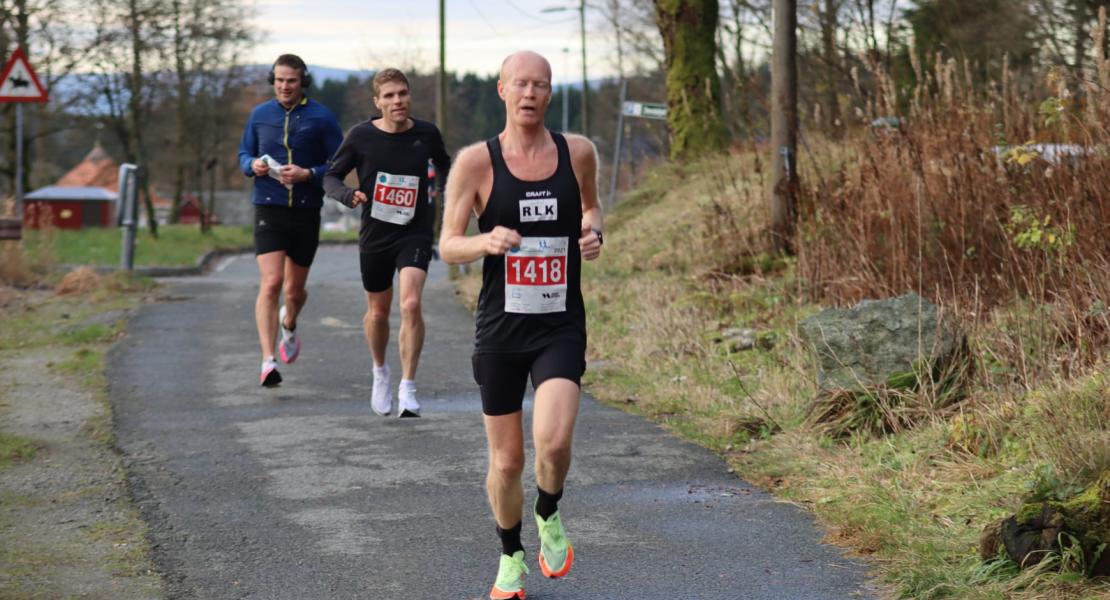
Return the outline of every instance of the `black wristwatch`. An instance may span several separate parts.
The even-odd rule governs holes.
[[[603,239],[603,235],[601,230],[596,228],[591,227],[592,231],[597,235],[599,246],[601,246],[604,244]]]

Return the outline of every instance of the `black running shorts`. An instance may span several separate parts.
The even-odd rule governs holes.
[[[268,205],[255,205],[254,232],[254,243],[257,256],[277,251],[283,251],[297,265],[307,268],[311,266],[319,244],[320,226],[320,211],[316,209],[295,209],[282,206]]]
[[[483,413],[490,416],[508,415],[521,410],[528,377],[531,374],[533,389],[538,388],[544,381],[554,378],[568,379],[579,385],[586,368],[584,340],[558,340],[539,349],[526,352],[489,352],[475,353],[472,358],[474,377],[480,388]]]
[[[364,290],[373,293],[383,292],[391,288],[393,284],[394,273],[406,267],[415,267],[426,272],[431,258],[431,239],[411,237],[400,241],[387,250],[374,252],[360,252],[360,267]]]

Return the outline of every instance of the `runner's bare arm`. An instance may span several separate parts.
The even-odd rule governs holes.
[[[479,207],[483,181],[492,177],[492,166],[484,144],[475,144],[460,151],[449,174],[445,193],[445,208],[439,246],[439,252],[444,261],[450,264],[468,263],[490,254],[503,254],[511,248],[519,245],[521,240],[519,232],[499,225],[488,233],[471,236],[465,235],[471,214],[476,214]]]
[[[579,182],[582,211],[583,215],[579,243],[582,256],[585,260],[594,260],[600,255],[601,245],[598,233],[603,230],[603,215],[598,201],[597,184],[598,161],[595,145],[585,136],[567,134],[567,140],[573,166]]]

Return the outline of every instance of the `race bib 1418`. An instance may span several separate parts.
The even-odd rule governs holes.
[[[569,237],[524,237],[519,248],[505,254],[505,311],[511,313],[538,314],[566,311]]]

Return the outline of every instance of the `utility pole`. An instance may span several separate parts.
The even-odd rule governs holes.
[[[773,243],[776,250],[787,253],[793,253],[794,218],[796,214],[797,164],[797,132],[798,128],[797,103],[796,31],[797,25],[796,0],[774,0],[773,8],[774,30],[772,65],[771,132],[772,151],[769,202]]]
[[[581,108],[582,126],[582,133],[585,137],[589,137],[588,101],[589,87],[587,73],[586,25],[585,18],[586,4],[586,0],[580,0],[579,10],[581,43],[582,79],[582,104]]]
[[[445,0],[439,0],[439,69],[437,75],[436,102],[436,125],[445,141],[447,137],[447,115],[446,111],[447,91],[447,80],[445,56]]]
[[[589,86],[587,72],[586,24],[585,18],[586,4],[586,0],[580,0],[578,7],[580,32],[581,50],[582,83],[581,98],[581,129],[582,135],[589,137],[588,113],[588,102]],[[576,9],[563,5],[565,6],[552,6],[541,9],[540,13],[550,13],[567,11]]]
[[[564,59],[564,76],[562,84],[562,109],[561,132],[566,133],[569,128],[569,93],[570,89],[569,82],[570,77],[569,66],[569,48],[563,47]]]

